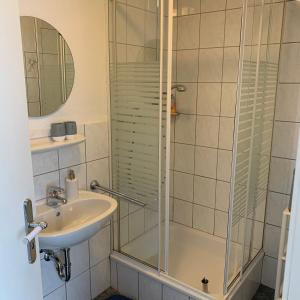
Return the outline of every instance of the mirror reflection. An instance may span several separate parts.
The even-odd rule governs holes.
[[[27,93],[28,111],[29,117],[38,117],[50,114],[58,110],[67,100],[71,92],[73,86],[75,73],[73,57],[70,49],[67,43],[61,34],[50,24],[38,18],[27,16],[21,16],[21,28],[23,49],[26,87]]]

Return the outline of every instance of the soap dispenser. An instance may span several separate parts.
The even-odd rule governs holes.
[[[68,201],[78,199],[78,179],[76,178],[74,170],[70,169],[72,170],[69,170],[68,175],[66,178],[65,183],[66,196]]]

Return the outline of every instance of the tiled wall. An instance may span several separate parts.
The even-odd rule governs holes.
[[[45,200],[47,186],[52,185],[64,187],[64,181],[69,169],[73,169],[79,180],[80,189],[87,189],[92,179],[96,179],[105,186],[109,186],[109,164],[108,131],[107,122],[93,123],[79,126],[79,133],[86,135],[86,141],[80,144],[60,149],[32,155],[34,177],[35,197],[36,202]],[[44,299],[51,300],[73,300],[92,299],[110,286],[110,269],[109,256],[111,248],[110,237],[110,225],[108,225],[89,240],[71,248],[72,277],[70,281],[66,284],[59,279],[52,262],[47,262],[41,259],[43,290]]]
[[[275,286],[276,269],[282,212],[288,205],[291,191],[291,187],[295,162],[299,130],[300,112],[300,67],[299,63],[300,59],[300,34],[299,30],[300,22],[300,3],[296,1],[287,1],[286,4],[280,59],[279,78],[276,105],[275,119],[273,139],[271,169],[266,217],[266,222],[264,248],[266,255],[264,259],[263,270],[263,277],[262,282],[271,287]]]
[[[138,271],[131,266],[130,267],[116,260],[112,256],[111,263],[111,284],[113,288],[121,292],[121,294],[130,298],[131,299],[154,300],[195,300],[200,298],[194,296],[186,293],[186,291],[179,290],[174,288],[174,283],[170,287],[167,283],[169,280],[164,280],[162,276],[158,281],[156,277],[153,278],[149,275],[155,271],[149,270],[145,267],[146,274]],[[260,280],[261,266],[261,261],[252,269],[250,276],[248,274],[238,290],[232,294],[230,299],[237,300],[252,299]],[[182,288],[175,283],[178,288]]]
[[[174,289],[164,284],[137,271],[122,264],[112,260],[111,265],[111,271],[112,287],[119,291],[123,295],[131,299],[156,300],[173,300],[177,299],[184,300],[193,300],[193,298]]]
[[[221,237],[226,237],[229,199],[229,185],[231,174],[231,167],[234,123],[239,54],[240,36],[242,10],[240,2],[236,4],[236,1],[187,1],[181,0],[177,3],[177,16],[174,23],[175,29],[174,44],[176,60],[174,80],[186,86],[187,91],[183,93],[177,93],[177,109],[180,114],[173,122],[172,150],[173,170],[173,186],[171,190],[174,200],[174,208],[173,217],[174,221]]]
[[[117,62],[141,62],[156,59],[157,51],[156,49],[157,45],[157,32],[158,28],[156,8],[156,0],[144,0],[140,1],[136,0],[120,0],[116,2],[116,26],[110,25],[110,41],[113,41],[113,33],[112,29],[116,27],[117,57]],[[113,22],[113,12],[112,1],[109,2],[110,8],[110,22]],[[111,52],[111,59],[113,56]],[[111,44],[111,50],[112,52],[112,45]]]

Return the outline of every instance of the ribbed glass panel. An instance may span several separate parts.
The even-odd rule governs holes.
[[[160,67],[159,62],[143,63],[118,63],[115,67],[117,81],[112,82],[111,107],[112,147],[112,170],[113,188],[119,191],[150,205],[157,201],[158,173],[158,154],[159,140],[158,136],[159,128],[159,91]]]
[[[234,280],[238,278],[260,250],[262,246],[265,211],[271,154],[271,150],[275,103],[277,83],[279,57],[275,54],[270,33],[274,30],[272,26],[270,8],[272,4],[263,0],[253,2],[245,0],[243,10],[244,17],[243,21],[241,53],[241,58],[239,74],[238,99],[236,118],[233,176],[231,190],[231,205],[229,231],[229,238],[227,244],[227,250],[225,288],[225,293]]]
[[[233,226],[237,224],[245,217],[251,218],[255,214],[255,210],[266,199],[262,196],[267,188],[269,169],[273,122],[276,88],[278,65],[264,61],[260,61],[258,82],[256,83],[256,64],[258,63],[244,60],[243,79],[246,84],[242,85],[241,92],[239,122],[237,141],[237,151],[235,175],[235,181],[233,211],[233,218],[232,222]]]

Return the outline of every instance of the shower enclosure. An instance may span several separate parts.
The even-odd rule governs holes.
[[[209,280],[209,292],[216,297],[228,293],[231,287],[243,278],[243,274],[262,250],[266,201],[268,184],[281,32],[284,3],[276,1],[252,0],[237,1],[232,0],[166,1],[149,0],[141,1],[129,0],[125,1],[109,0],[110,33],[111,137],[112,175],[112,188],[130,197],[134,201],[119,199],[119,210],[114,220],[114,249],[194,289],[202,291],[204,278]]]

